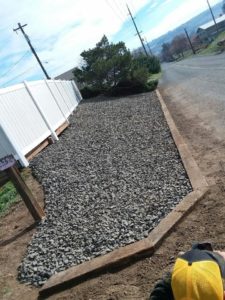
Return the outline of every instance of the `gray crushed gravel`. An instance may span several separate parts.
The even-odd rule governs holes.
[[[155,93],[148,93],[124,98],[101,101],[82,102],[70,120],[72,125],[61,135],[60,141],[48,147],[31,162],[32,169],[35,176],[44,186],[47,217],[45,221],[38,226],[19,269],[18,277],[20,281],[37,285],[41,285],[52,275],[67,268],[108,252],[119,247],[147,237],[148,233],[159,223],[161,219],[173,209],[180,200],[192,190],[175,145],[172,138]]]

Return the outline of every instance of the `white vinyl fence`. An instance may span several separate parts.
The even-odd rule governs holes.
[[[22,166],[28,166],[28,162],[25,156],[27,154],[48,137],[51,135],[54,141],[59,140],[55,132],[64,122],[68,120],[69,115],[73,112],[82,98],[80,93],[76,85],[73,81],[49,80],[39,80],[41,81],[26,82],[8,88],[0,89],[0,159],[6,155],[13,154],[16,159],[19,160]]]

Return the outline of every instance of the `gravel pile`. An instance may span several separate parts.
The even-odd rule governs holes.
[[[58,142],[48,147],[32,161],[32,169],[34,174],[44,187],[47,217],[45,221],[39,225],[37,231],[28,247],[27,252],[19,268],[19,279],[24,282],[41,285],[53,274],[113,250],[119,247],[147,237],[149,233],[177,204],[181,199],[191,191],[191,187],[155,93],[151,93],[119,99],[90,102],[83,102],[71,118],[71,125],[62,135]]]

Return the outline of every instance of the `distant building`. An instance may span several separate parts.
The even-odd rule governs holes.
[[[82,86],[80,83],[78,83],[73,73],[74,69],[74,68],[70,70],[68,70],[68,71],[61,74],[55,77],[55,79],[68,80],[74,80],[79,89],[83,87]]]
[[[70,70],[69,70],[66,72],[59,75],[54,78],[56,79],[68,80],[72,80],[74,79],[74,75],[73,72],[74,68]]]
[[[213,22],[215,21],[211,21],[201,26],[200,26],[197,31],[197,34],[202,43],[206,43],[212,41],[213,37],[216,36],[217,32],[215,23]],[[217,25],[220,32],[224,31],[225,29],[225,15],[223,15],[216,19],[216,21]]]

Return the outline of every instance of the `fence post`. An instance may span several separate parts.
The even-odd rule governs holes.
[[[72,80],[71,82],[73,87],[75,91],[75,93],[78,99],[78,103],[82,100],[82,96],[74,81]]]
[[[36,200],[32,193],[28,187],[20,174],[19,170],[14,166],[11,167],[5,170],[8,176],[11,180],[16,188],[16,189],[21,196],[25,204],[35,221],[41,221],[45,216],[45,214],[43,210]]]
[[[16,153],[22,166],[25,167],[26,167],[30,164],[29,163],[26,158],[22,153],[15,142],[11,135],[12,134],[9,134],[5,127],[4,128],[2,123],[0,126],[0,127],[6,137],[8,141],[11,145],[13,149]],[[13,153],[8,153],[11,154]]]
[[[27,82],[25,81],[24,80],[24,85],[32,100],[38,110],[44,121],[46,125],[51,132],[51,137],[52,135],[53,140],[57,141],[58,139],[58,137],[45,115],[38,103],[34,97],[29,87]]]
[[[58,101],[50,87],[49,82],[46,80],[44,80],[51,94],[57,105],[63,116],[68,124],[69,124],[68,118],[66,116],[61,108],[61,107],[58,102]]]

